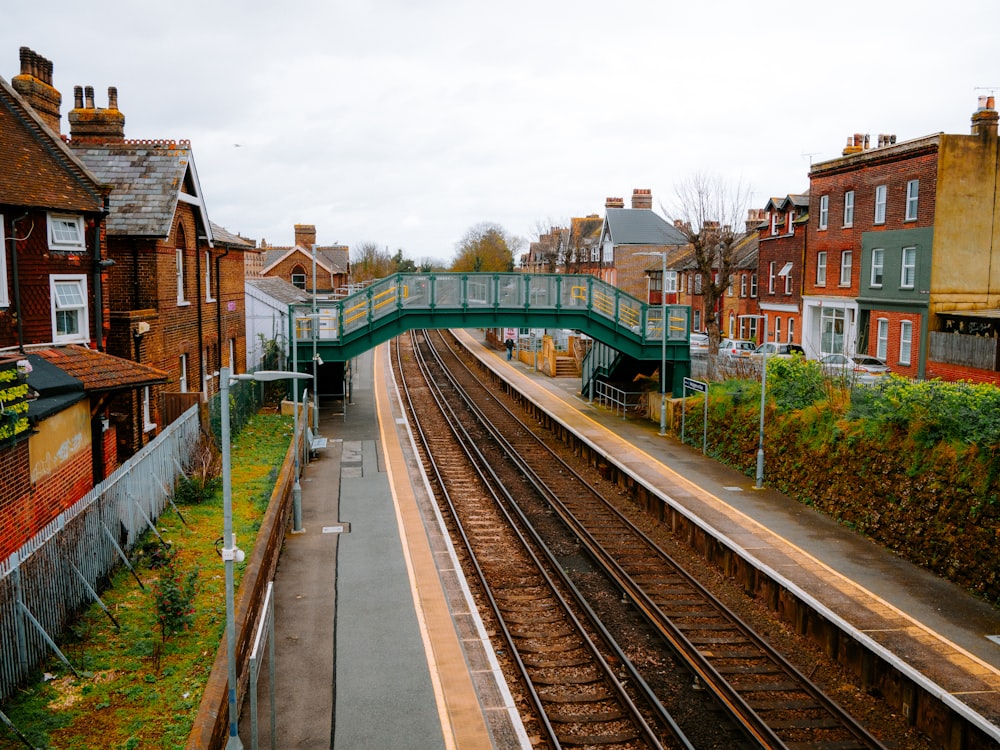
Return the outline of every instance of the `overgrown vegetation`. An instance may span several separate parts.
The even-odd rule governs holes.
[[[101,596],[121,628],[117,628],[98,606],[91,607],[73,626],[71,636],[59,645],[80,675],[76,676],[54,659],[40,679],[2,707],[4,712],[35,747],[65,750],[90,750],[94,748],[184,748],[225,626],[223,565],[214,545],[222,530],[222,492],[211,482],[200,481],[213,487],[205,496],[179,504],[185,523],[169,507],[155,523],[164,543],[151,532],[132,554],[142,588],[127,570],[120,570]],[[273,414],[255,414],[233,442],[233,528],[248,559],[280,465],[288,448],[292,430],[291,418]],[[24,746],[0,723],[0,750],[23,750]],[[237,585],[246,564],[235,565]],[[198,470],[189,466],[192,480]]]
[[[765,425],[766,484],[819,509],[915,563],[952,580],[993,603],[1000,603],[1000,554],[996,542],[1000,535],[1000,389],[987,385],[935,381],[915,382],[892,376],[874,387],[854,386],[824,379],[817,363],[795,358],[768,361]],[[712,386],[709,399],[709,452],[715,457],[753,476],[759,432],[760,383],[746,380],[730,380]],[[688,408],[701,411],[701,397],[691,399]]]

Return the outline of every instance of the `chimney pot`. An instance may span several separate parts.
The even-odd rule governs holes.
[[[117,88],[111,85],[108,90],[109,109],[118,111],[118,95]]]
[[[84,90],[85,95],[86,109],[95,109],[94,96],[94,90],[93,86],[86,86]]]
[[[74,108],[79,109],[83,107],[83,87],[78,85],[74,87]]]

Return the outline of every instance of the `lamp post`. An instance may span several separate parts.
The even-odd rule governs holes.
[[[229,401],[230,381],[253,380],[262,382],[283,379],[310,379],[312,375],[283,371],[264,371],[235,375],[230,375],[230,367],[221,367],[220,372],[220,394],[223,502],[224,508],[224,530],[222,554],[225,570],[226,626],[228,673],[229,735],[225,750],[242,750],[243,746],[238,734],[238,719],[235,645],[234,562],[241,562],[244,558],[243,550],[237,549],[232,529],[232,487],[230,433],[230,406]]]
[[[759,437],[756,466],[756,480],[755,489],[763,489],[764,465],[764,422],[766,394],[768,320],[767,315],[757,314],[738,316],[743,318],[763,319],[763,337],[761,383],[761,397],[759,423]]]
[[[666,435],[666,354],[667,328],[667,309],[665,289],[667,252],[641,252],[636,255],[662,258],[662,268],[660,284],[661,298],[661,353],[660,386],[661,401],[660,412],[660,436]]]

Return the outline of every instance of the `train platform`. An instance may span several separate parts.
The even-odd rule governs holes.
[[[422,477],[391,373],[385,345],[354,360],[353,399],[343,414],[320,413],[320,433],[328,438],[328,447],[304,468],[302,478],[303,533],[287,535],[275,578],[276,706],[279,748],[417,747],[422,748],[530,748],[430,493]],[[565,426],[670,501],[733,542],[836,617],[855,623],[859,636],[906,657],[916,672],[958,703],[1000,706],[1000,641],[1000,613],[956,587],[897,558],[826,517],[770,489],[753,490],[753,481],[671,438],[658,435],[658,426],[645,420],[623,419],[579,396],[579,378],[551,378],[486,346],[480,331],[458,331],[475,355]],[[259,747],[268,747],[268,727],[260,727]],[[928,673],[924,667],[943,663],[951,666]]]
[[[387,346],[363,354],[354,361],[352,399],[343,412],[331,413],[320,405],[319,432],[329,442],[302,470],[302,533],[287,533],[274,580],[276,746],[282,748],[410,748],[433,749],[530,748],[528,741],[427,486],[418,476],[417,460],[389,369]],[[262,708],[257,722],[259,747],[270,747],[269,710]],[[251,747],[251,729],[244,709],[240,732],[245,747]]]

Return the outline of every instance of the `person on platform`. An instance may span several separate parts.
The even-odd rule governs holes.
[[[512,354],[514,347],[514,341],[508,337],[504,342],[507,352],[507,359],[509,362],[512,358]]]

